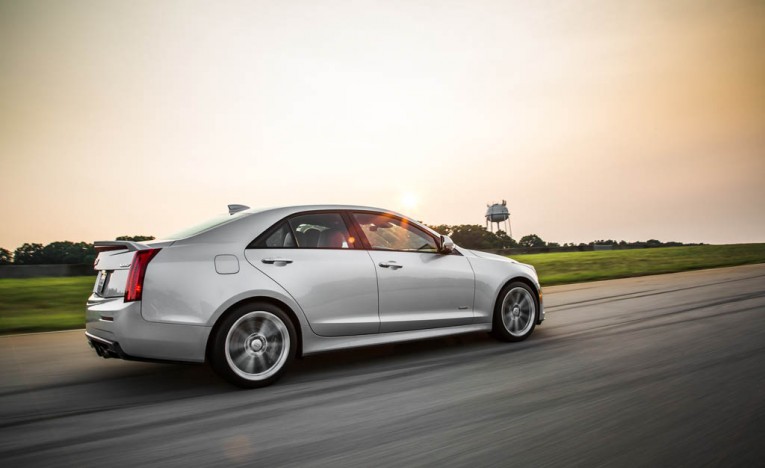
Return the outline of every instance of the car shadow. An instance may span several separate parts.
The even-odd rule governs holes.
[[[323,353],[304,357],[295,361],[280,382],[287,384],[308,382],[335,378],[339,376],[358,375],[414,366],[433,359],[448,357],[458,357],[462,354],[503,345],[484,333],[471,333],[473,334],[458,335],[391,344],[385,344]]]
[[[318,381],[330,380],[339,376],[369,373],[411,366],[429,359],[452,356],[459,356],[463,353],[505,345],[498,342],[485,333],[475,333],[392,344],[385,344],[328,352],[302,357],[294,360],[285,374],[275,385],[294,384],[302,384]],[[163,363],[152,364],[142,363],[142,374],[103,382],[112,382],[117,386],[123,385],[133,379],[142,381],[140,386],[142,391],[167,393],[180,392],[183,396],[202,395],[219,392],[236,391],[240,389],[223,381],[208,364],[203,365]]]
[[[115,361],[80,380],[24,390],[28,399],[30,392],[46,396],[49,400],[67,401],[66,409],[54,404],[49,409],[39,408],[32,416],[21,407],[3,414],[8,423],[0,426],[81,413],[86,413],[217,395],[232,395],[243,390],[224,381],[207,365]],[[393,344],[386,344],[324,353],[296,359],[280,381],[271,387],[238,394],[237,398],[267,398],[296,390],[301,391],[323,382],[332,383],[338,378],[353,377],[417,367],[430,362],[441,361],[452,363],[471,362],[483,353],[511,352],[533,346],[534,337],[523,343],[511,344],[498,342],[484,332]],[[10,403],[15,398],[23,398],[22,391],[15,397],[11,394],[0,395],[0,402]]]
[[[538,329],[529,340],[522,343],[501,343],[486,333],[474,333],[391,344],[384,344],[322,353],[295,359],[285,374],[275,385],[301,385],[355,375],[361,375],[416,366],[432,360],[445,358],[456,361],[467,359],[463,355],[482,351],[493,352],[512,351],[534,345],[535,337],[541,337],[545,334]],[[138,384],[133,388],[147,394],[159,393],[175,395],[182,398],[220,393],[241,391],[241,389],[222,380],[208,365],[160,363],[156,364],[142,363],[142,372],[138,375],[104,381],[99,384],[119,388],[134,381]]]

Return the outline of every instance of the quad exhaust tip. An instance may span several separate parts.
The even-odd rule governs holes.
[[[118,344],[101,338],[96,337],[88,333],[86,333],[89,345],[96,351],[97,355],[105,359],[114,358],[124,358],[125,356]]]

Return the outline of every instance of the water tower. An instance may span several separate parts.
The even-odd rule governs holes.
[[[510,214],[505,200],[502,200],[502,202],[489,205],[487,203],[487,210],[485,215],[487,228],[490,232],[495,232],[499,230],[500,223],[505,223],[505,231],[508,236],[512,237],[509,219]],[[496,228],[492,231],[492,225],[496,223]]]

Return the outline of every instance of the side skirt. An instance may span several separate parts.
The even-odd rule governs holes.
[[[330,351],[383,344],[395,343],[447,336],[459,334],[491,331],[492,323],[481,323],[451,327],[376,334],[336,337],[322,337],[314,335],[307,338],[304,334],[303,351],[302,356]]]

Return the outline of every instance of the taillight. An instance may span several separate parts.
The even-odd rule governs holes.
[[[124,302],[140,301],[142,297],[142,292],[144,279],[147,267],[149,263],[159,252],[161,248],[136,250],[129,272],[124,297]]]

